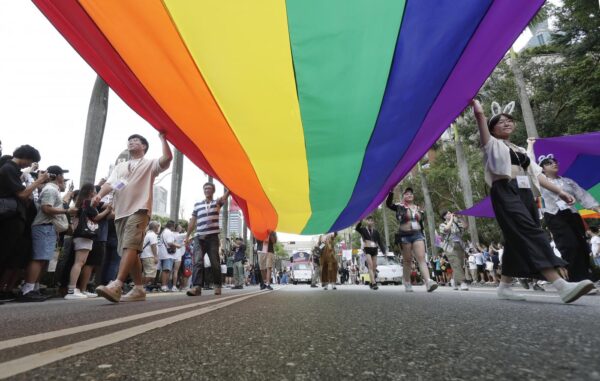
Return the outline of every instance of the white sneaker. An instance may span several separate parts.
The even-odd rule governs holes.
[[[173,286],[170,290],[172,292],[178,292],[180,291],[177,287]]]
[[[508,287],[498,287],[497,290],[497,295],[499,299],[506,300],[523,301],[527,299],[524,296],[519,294],[515,294],[512,288]]]
[[[560,296],[564,303],[570,303],[594,289],[594,284],[589,280],[585,280],[578,282],[568,282],[565,286],[559,293]]]
[[[73,293],[69,293],[66,295],[65,295],[64,299],[68,300],[87,299],[87,297],[85,294],[81,293],[79,289],[74,289],[74,291]]]
[[[405,284],[405,292],[413,292],[413,289],[411,284]]]
[[[146,300],[146,293],[143,289],[139,289],[134,287],[125,295],[121,298],[122,303],[123,302],[127,302],[144,301]]]
[[[469,289],[468,284],[466,282],[462,282],[460,286],[460,290],[463,291],[468,291]]]
[[[438,283],[433,280],[430,279],[427,283],[426,286],[427,292],[432,292],[436,289],[438,288]]]
[[[83,294],[88,298],[96,298],[99,296],[95,293],[89,292],[88,291],[84,291]]]
[[[161,292],[169,292],[169,290],[167,286],[161,286]]]

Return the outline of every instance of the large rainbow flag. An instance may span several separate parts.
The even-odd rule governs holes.
[[[167,133],[167,138],[200,168],[221,181],[235,196],[256,236],[263,238],[268,229],[294,233],[313,234],[345,228],[380,205],[389,190],[409,171],[473,97],[503,55],[543,4],[542,0],[122,0],[32,0],[79,53],[125,102],[157,129]]]
[[[593,132],[584,134],[538,139],[535,144],[534,148],[536,159],[543,155],[553,154],[559,163],[559,176],[571,178],[592,195],[596,200],[600,200],[600,132]],[[458,212],[460,214],[478,217],[495,218],[490,197],[486,197],[471,208]],[[583,218],[600,218],[600,214],[592,210],[587,210],[577,203],[576,207]]]

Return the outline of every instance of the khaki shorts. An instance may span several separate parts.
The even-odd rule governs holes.
[[[150,219],[146,211],[138,211],[132,215],[116,220],[115,221],[115,226],[118,239],[118,253],[121,257],[123,249],[135,249],[138,253],[143,251],[143,241],[145,236],[145,232]]]
[[[261,270],[265,270],[273,267],[274,254],[272,253],[267,253],[259,252],[258,255],[259,262],[259,266]]]
[[[143,275],[144,277],[153,278],[156,276],[157,272],[157,263],[155,263],[155,259],[153,258],[142,258]]]

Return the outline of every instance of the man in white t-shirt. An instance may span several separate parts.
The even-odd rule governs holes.
[[[167,222],[161,234],[159,235],[158,244],[159,258],[161,266],[161,291],[165,292],[169,291],[168,285],[175,260],[178,246],[175,242],[175,234],[173,230],[176,224],[171,220]]]
[[[146,286],[146,290],[148,291],[148,287],[155,279],[157,271],[157,265],[159,261],[158,248],[158,233],[160,230],[160,223],[157,221],[150,221],[147,233],[144,239],[143,250],[140,256],[142,263],[144,281],[143,281]]]
[[[150,160],[144,157],[149,147],[148,141],[140,135],[133,135],[128,138],[128,149],[131,160],[119,164],[114,168],[109,178],[94,199],[94,205],[98,205],[101,199],[110,193],[114,191],[113,207],[115,215],[115,224],[118,240],[118,253],[121,257],[117,279],[112,281],[106,286],[100,286],[96,288],[97,294],[112,302],[127,301],[142,301],[146,299],[142,278],[142,266],[138,256],[142,250],[146,226],[148,225],[152,211],[152,201],[154,181],[157,175],[169,167],[173,157],[164,133],[159,134],[162,146],[162,157]],[[128,294],[121,298],[123,284],[129,275],[133,279],[135,286]]]

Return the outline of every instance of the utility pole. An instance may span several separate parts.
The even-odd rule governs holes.
[[[97,76],[93,89],[88,110],[82,157],[82,162],[80,178],[80,186],[85,183],[90,183],[95,184],[95,180],[105,127],[107,114],[108,100],[108,86],[100,76]]]
[[[171,180],[170,215],[170,219],[177,223],[179,220],[179,212],[181,196],[182,175],[183,171],[183,155],[179,150],[175,148],[173,158],[173,166]]]

